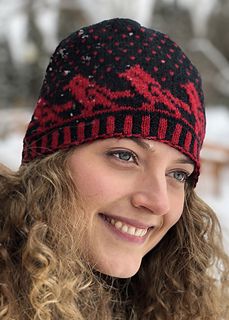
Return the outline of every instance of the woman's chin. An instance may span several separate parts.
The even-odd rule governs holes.
[[[96,270],[106,275],[117,278],[129,278],[135,275],[138,271],[140,267],[141,263],[141,261],[138,262],[140,263],[126,263],[124,262],[120,263],[116,263],[114,262],[113,264],[105,266],[99,266],[95,269],[98,269]]]

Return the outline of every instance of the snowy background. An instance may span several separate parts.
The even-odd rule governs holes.
[[[229,0],[96,0],[42,0],[38,1],[26,0],[0,0],[0,147],[0,162],[13,169],[18,169],[21,160],[22,140],[36,100],[43,75],[50,55],[61,38],[82,26],[117,16],[132,18],[146,26],[150,26],[167,33],[182,46],[201,72],[206,96],[207,118],[207,133],[205,145],[202,154],[203,163],[201,176],[197,188],[198,192],[217,212],[223,228],[225,237],[225,244],[229,249],[229,31]]]

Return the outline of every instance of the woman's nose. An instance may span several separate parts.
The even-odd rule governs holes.
[[[133,191],[131,199],[132,204],[134,207],[150,211],[152,214],[159,215],[164,215],[168,213],[170,209],[170,204],[168,192],[167,188],[166,177],[156,177],[152,178],[148,176],[136,185],[136,190]]]

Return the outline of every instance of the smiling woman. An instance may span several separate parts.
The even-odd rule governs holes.
[[[37,104],[25,136],[21,167],[16,173],[1,167],[0,180],[0,318],[6,320],[54,320],[59,319],[96,320],[169,320],[228,320],[228,284],[229,262],[221,242],[221,231],[216,215],[196,194],[194,189],[198,179],[200,168],[199,156],[205,133],[205,119],[201,81],[197,70],[179,47],[165,35],[157,31],[140,26],[137,22],[126,19],[111,19],[76,31],[60,43],[50,60]]]
[[[139,270],[142,259],[163,237],[167,232],[179,219],[183,211],[184,197],[184,183],[192,173],[194,166],[187,162],[181,163],[185,158],[180,152],[164,144],[153,141],[141,140],[136,144],[136,140],[111,138],[82,145],[76,148],[68,160],[68,166],[79,194],[84,197],[84,207],[87,224],[84,250],[88,255],[91,263],[95,263],[95,268],[102,272],[111,276],[128,278],[132,276]]]

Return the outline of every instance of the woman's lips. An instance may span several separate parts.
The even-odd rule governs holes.
[[[116,221],[119,221],[129,226],[132,226],[136,228],[143,229],[147,229],[155,226],[152,224],[148,224],[138,221],[134,219],[124,217],[113,215],[108,214],[104,213],[99,213],[102,215],[111,220],[112,219]]]
[[[145,240],[147,236],[149,231],[154,227],[152,226],[147,226],[132,220],[124,218],[121,219],[116,217],[117,216],[112,216],[104,214],[100,214],[101,218],[105,221],[107,226],[117,235],[123,239],[132,242],[139,243],[143,243]],[[129,222],[131,221],[132,223]]]

